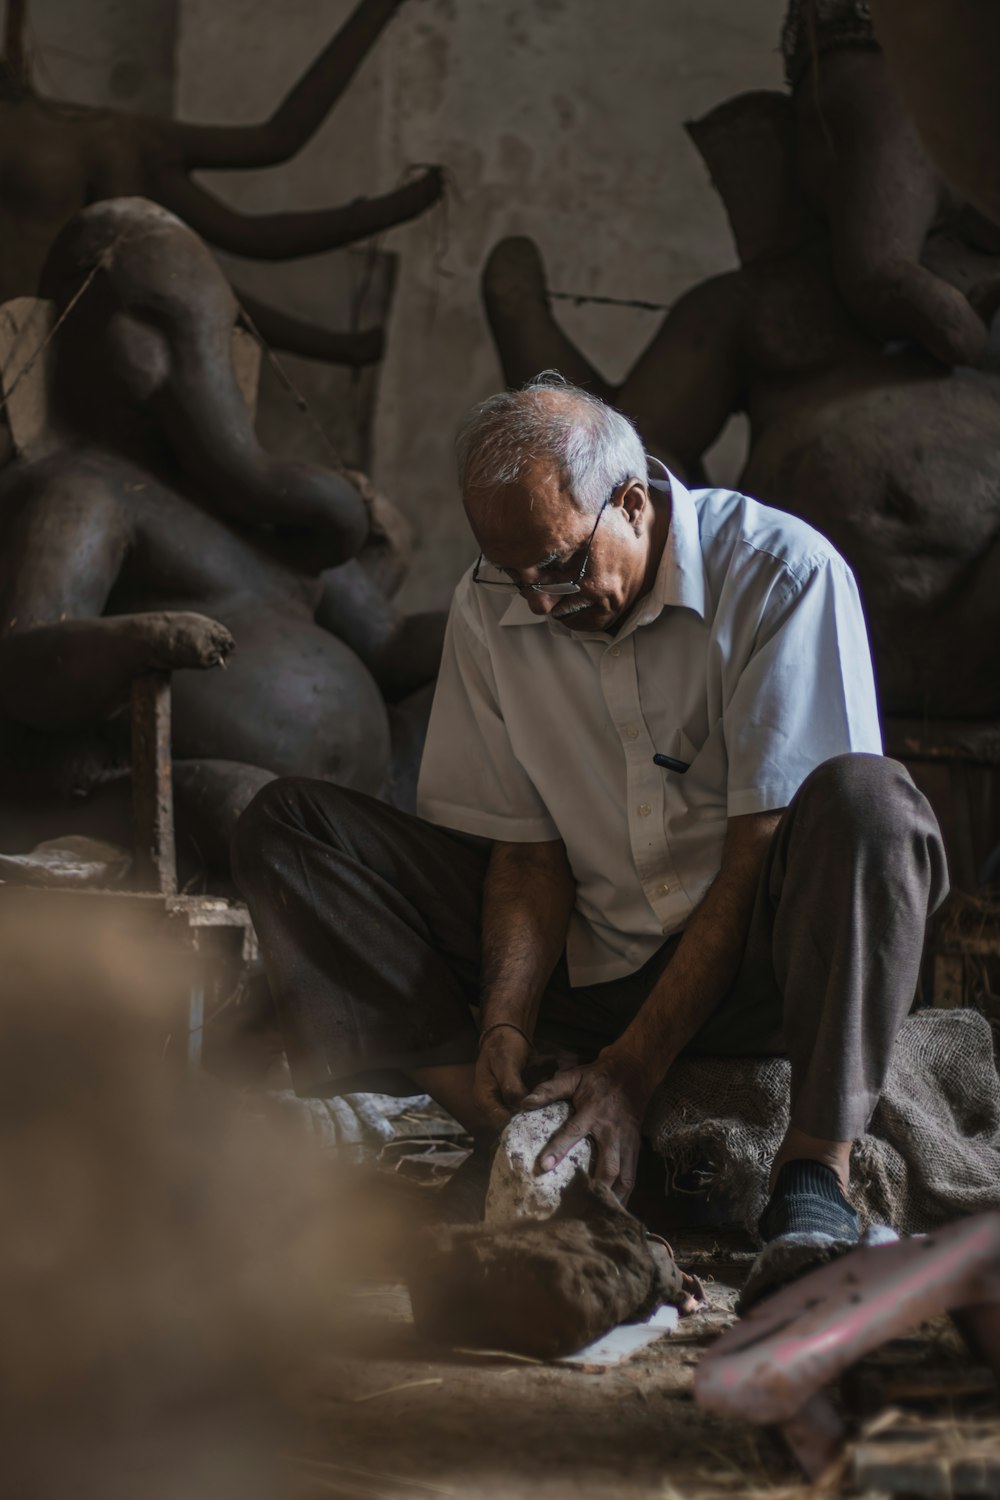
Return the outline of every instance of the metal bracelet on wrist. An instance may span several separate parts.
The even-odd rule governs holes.
[[[527,1043],[531,1047],[532,1039],[517,1023],[502,1021],[490,1024],[482,1031],[479,1037],[477,1051],[481,1051],[485,1039],[494,1031],[504,1028],[515,1030]]]

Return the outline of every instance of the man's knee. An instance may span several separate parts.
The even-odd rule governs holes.
[[[307,829],[315,814],[318,797],[322,797],[326,819],[344,789],[332,784],[299,777],[282,777],[271,781],[259,790],[240,816],[234,829],[231,846],[231,861],[234,877],[242,890],[252,883],[255,874],[265,869],[278,858],[287,846]]]
[[[894,849],[928,854],[933,864],[942,866],[937,881],[945,880],[943,847],[937,821],[930,804],[914,783],[905,767],[891,758],[863,753],[836,756],[817,767],[803,783],[798,796],[809,819],[815,815],[821,830],[836,831],[839,838],[861,844],[876,845],[887,854]]]

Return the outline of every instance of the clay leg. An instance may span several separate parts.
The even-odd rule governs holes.
[[[548,300],[544,265],[535,242],[526,237],[511,237],[496,244],[483,271],[482,288],[487,314],[508,386],[518,387],[545,369],[557,369],[565,378],[609,401],[614,396],[611,387],[573,344],[552,315]]]
[[[824,207],[831,226],[837,282],[850,311],[879,339],[909,337],[945,364],[978,364],[987,352],[988,331],[964,295],[919,264],[924,241],[943,201],[943,188],[876,52],[839,49],[822,57],[818,85],[809,72],[797,88],[795,102],[799,141],[799,176],[806,194]]]

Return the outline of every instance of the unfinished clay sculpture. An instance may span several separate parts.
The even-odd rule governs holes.
[[[944,364],[979,364],[989,347],[987,321],[998,304],[995,272],[967,289],[959,289],[920,260],[930,230],[954,217],[963,204],[931,159],[877,41],[867,0],[791,0],[782,39],[794,116],[796,179],[805,202],[825,217],[830,230],[834,275],[844,303],[863,329],[878,339],[909,338]],[[981,226],[986,248],[1000,248],[993,233]],[[966,218],[967,233],[976,226]]]
[[[416,217],[441,197],[444,179],[437,168],[422,171],[393,192],[332,208],[251,216],[234,209],[210,192],[193,174],[210,170],[243,170],[277,166],[301,151],[327,117],[403,0],[362,0],[268,121],[252,125],[210,126],[47,100],[33,90],[24,40],[27,0],[8,0],[4,54],[0,59],[0,302],[35,293],[47,254],[66,219],[89,203],[113,197],[143,195],[169,208],[215,247],[246,258],[270,261],[307,256],[351,244]],[[241,292],[240,300],[268,342],[302,355],[349,365],[364,365],[381,357],[383,331],[334,332],[294,318]]]
[[[406,756],[412,761],[422,702],[436,671],[442,628],[438,616],[403,620],[355,558],[369,534],[368,507],[344,476],[317,466],[274,459],[260,449],[233,368],[231,344],[237,307],[227,282],[203,242],[168,211],[141,198],[99,203],[71,218],[48,259],[42,284],[58,315],[46,425],[32,452],[10,462],[0,475],[0,751],[5,774],[1,848],[24,848],[53,834],[88,833],[132,844],[121,818],[127,806],[128,716],[122,713],[134,678],[152,670],[173,671],[173,752],[179,828],[205,864],[225,870],[229,830],[251,793],[274,774],[314,775],[380,794],[392,790],[393,746],[387,697],[399,704]]]
[[[1000,376],[989,369],[949,368],[914,344],[887,345],[860,326],[839,293],[831,236],[794,187],[795,115],[786,95],[752,94],[728,101],[689,129],[727,206],[742,267],[699,284],[677,301],[625,380],[616,388],[603,379],[557,324],[548,305],[543,264],[532,240],[506,239],[494,249],[483,276],[487,309],[507,378],[515,384],[552,365],[618,406],[635,421],[650,451],[695,483],[703,482],[702,458],[733,412],[746,411],[750,420],[750,452],[738,486],[754,497],[801,516],[828,536],[852,565],[860,585],[872,634],[882,705],[889,714],[973,719],[1000,713],[1000,635],[996,628],[1000,577]],[[963,292],[995,275],[999,261],[954,235],[940,234],[924,248],[938,278]]]
[[[449,1345],[504,1350],[546,1359],[576,1352],[623,1321],[640,1320],[666,1301],[691,1311],[703,1294],[695,1281],[682,1273],[663,1244],[649,1238],[641,1223],[625,1210],[612,1193],[578,1170],[554,1217],[497,1226],[462,1227],[429,1231],[416,1248],[408,1278],[415,1323],[423,1336]]]
[[[877,37],[886,57],[893,80],[915,122],[926,150],[952,188],[976,207],[995,225],[1000,227],[1000,94],[997,89],[995,61],[1000,49],[1000,9],[981,0],[870,0]]]

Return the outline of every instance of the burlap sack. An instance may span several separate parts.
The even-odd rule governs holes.
[[[990,1024],[977,1010],[924,1010],[910,1017],[901,1028],[885,1088],[867,1133],[854,1147],[850,1196],[865,1228],[872,1223],[888,1224],[905,1233],[925,1231],[960,1215],[1000,1207],[1000,1089]],[[674,1175],[708,1163],[711,1173],[711,1190],[726,1194],[752,1234],[765,1201],[768,1169],[787,1127],[789,1114],[789,1062],[783,1058],[698,1058],[681,1059],[671,1070],[652,1103],[646,1126],[654,1145]]]

